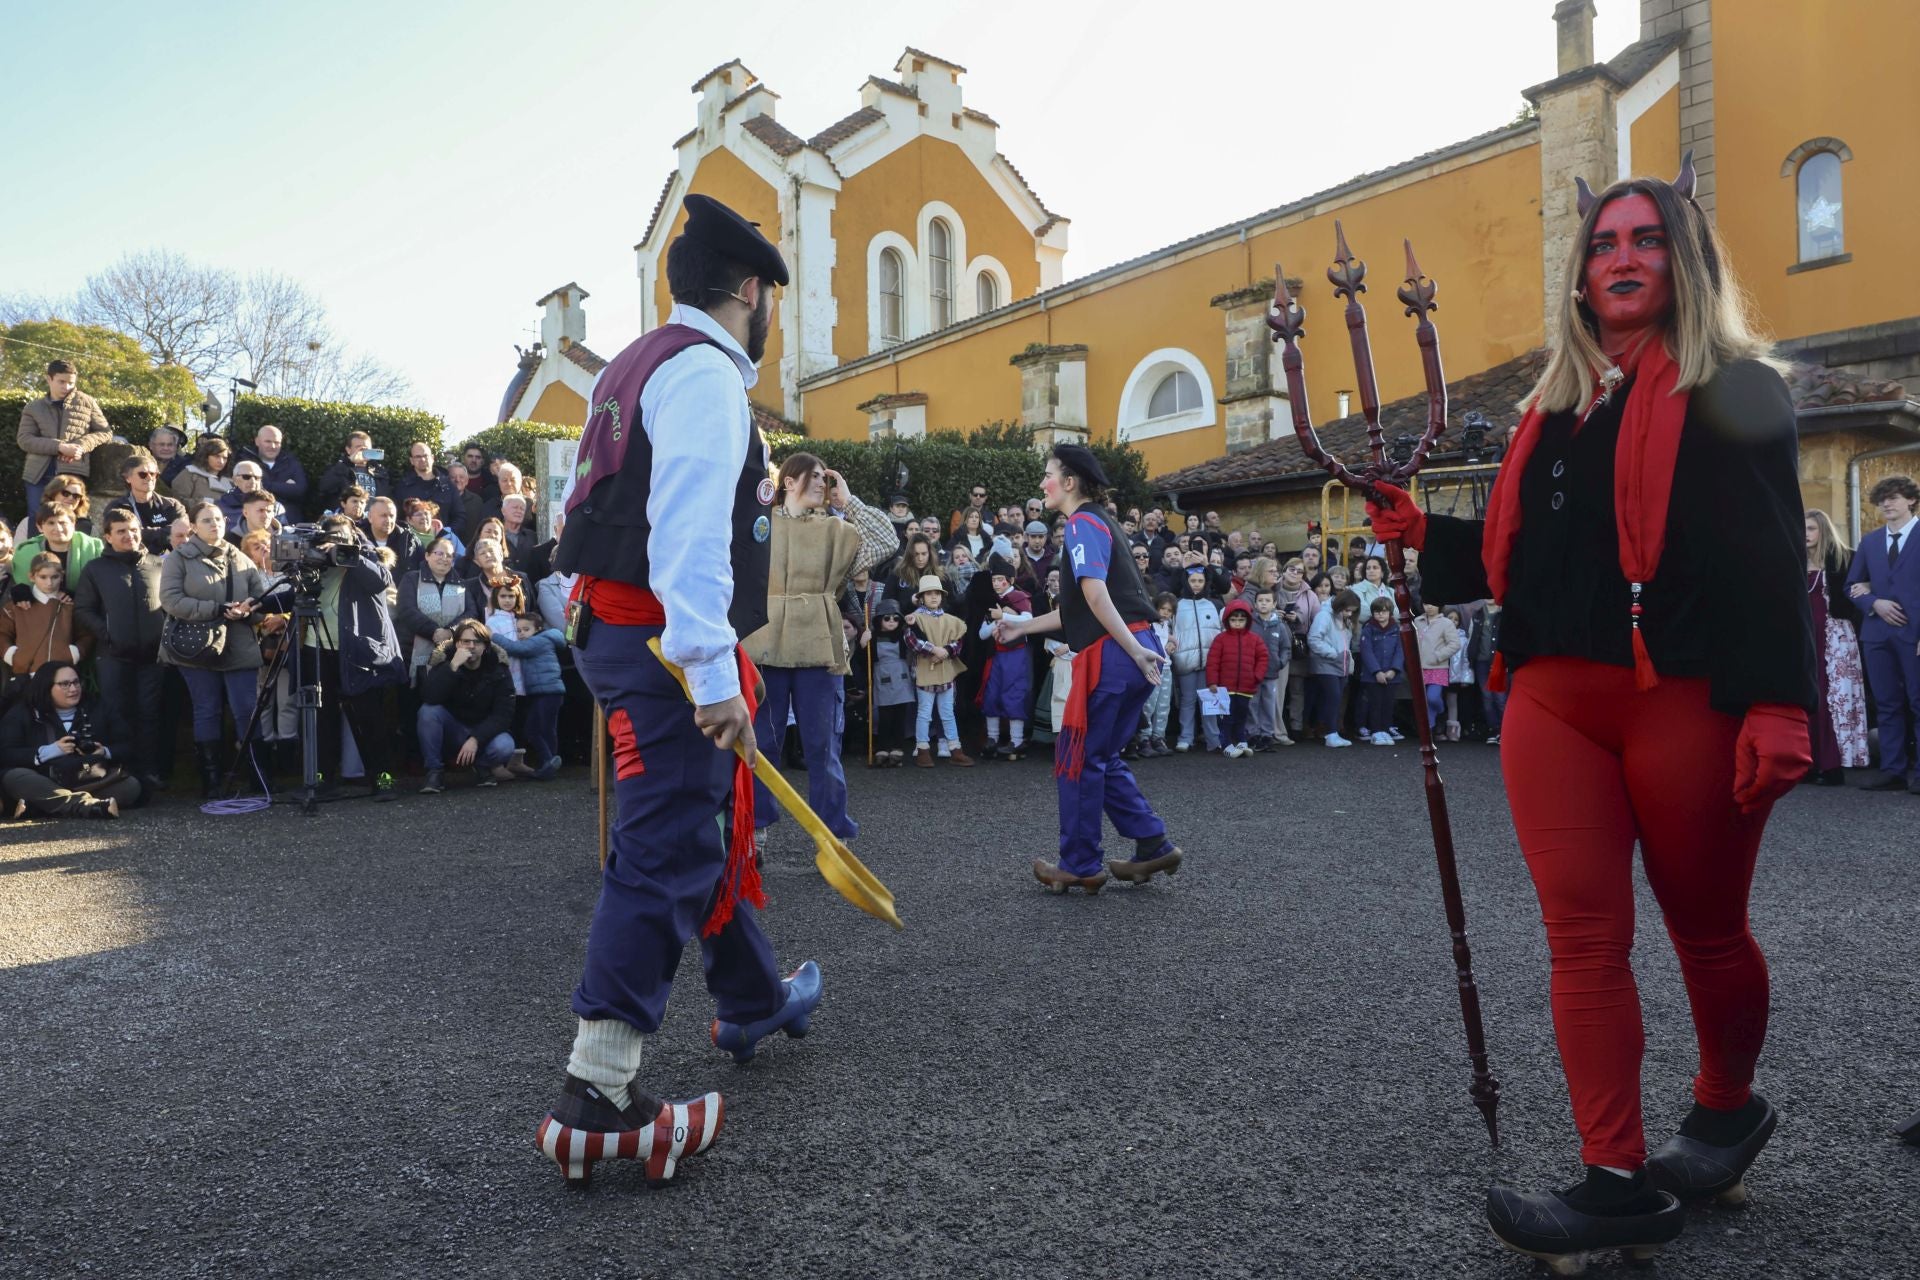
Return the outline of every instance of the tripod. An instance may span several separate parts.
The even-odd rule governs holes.
[[[288,638],[269,665],[243,738],[247,756],[252,759],[257,727],[274,698],[281,674],[291,664],[302,766],[302,786],[296,795],[280,802],[298,803],[306,816],[317,814],[320,778],[318,715],[322,697],[318,669],[308,670],[304,654],[309,628],[331,647],[333,639],[320,608],[318,575],[310,570],[298,570],[292,575],[285,573],[268,583],[262,598],[289,587],[293,591],[294,611]],[[243,755],[237,753],[223,789],[230,789]],[[271,792],[255,758],[253,766],[265,789]]]

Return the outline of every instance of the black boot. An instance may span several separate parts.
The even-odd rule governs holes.
[[[217,797],[221,785],[220,746],[218,742],[196,742],[194,746],[196,759],[200,775],[203,800],[211,800]]]
[[[1695,1105],[1675,1136],[1649,1155],[1646,1171],[1652,1185],[1685,1201],[1711,1198],[1726,1208],[1742,1207],[1748,1199],[1743,1177],[1777,1127],[1778,1113],[1763,1097],[1754,1093],[1743,1107],[1728,1112]]]
[[[1557,1192],[1522,1193],[1500,1185],[1488,1191],[1487,1215],[1494,1234],[1505,1246],[1545,1262],[1556,1275],[1582,1275],[1590,1254],[1603,1249],[1618,1249],[1643,1262],[1680,1234],[1685,1222],[1685,1211],[1675,1196],[1652,1188],[1644,1171],[1628,1177],[1589,1165],[1584,1182]]]

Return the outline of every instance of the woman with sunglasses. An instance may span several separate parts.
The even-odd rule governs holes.
[[[122,809],[139,802],[143,786],[120,763],[131,758],[131,739],[124,722],[111,707],[87,695],[77,668],[68,661],[49,661],[38,668],[29,681],[27,696],[0,721],[0,789],[5,789],[7,816],[118,818]]]

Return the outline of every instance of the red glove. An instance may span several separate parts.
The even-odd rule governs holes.
[[[1744,813],[1758,813],[1791,789],[1812,767],[1808,713],[1801,707],[1783,704],[1758,704],[1748,708],[1735,745],[1735,776],[1733,797]]]
[[[1396,540],[1415,550],[1423,550],[1427,523],[1427,516],[1405,490],[1386,483],[1380,483],[1375,486],[1390,505],[1384,508],[1369,500],[1365,505],[1375,534],[1384,541]]]

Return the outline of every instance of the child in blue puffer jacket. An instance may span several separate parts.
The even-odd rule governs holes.
[[[1403,645],[1394,617],[1394,603],[1391,597],[1377,596],[1372,602],[1369,621],[1361,628],[1359,640],[1359,668],[1361,683],[1361,699],[1359,711],[1360,739],[1375,745],[1394,745],[1393,726],[1395,701],[1402,684],[1404,661]]]
[[[562,764],[557,741],[557,725],[564,695],[561,656],[567,644],[560,631],[543,625],[541,618],[523,611],[514,618],[515,636],[508,637],[495,630],[494,640],[514,661],[525,704],[525,730],[528,756],[538,763],[530,777],[542,782],[554,778]]]

